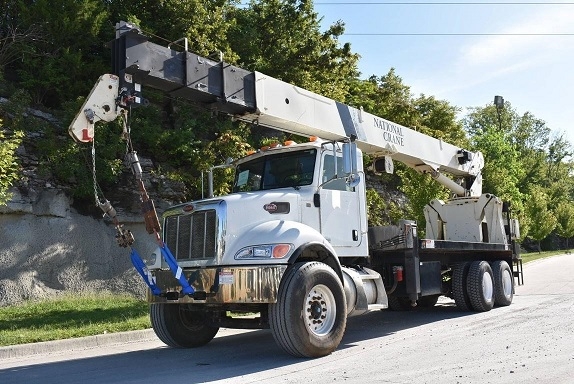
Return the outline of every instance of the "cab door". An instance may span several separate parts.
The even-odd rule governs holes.
[[[320,198],[320,216],[321,232],[326,239],[330,242],[333,247],[358,247],[361,243],[361,220],[360,203],[358,187],[349,187],[344,178],[333,179],[335,172],[335,160],[332,151],[325,151],[322,157],[322,171],[321,175],[323,184],[319,192]],[[343,174],[343,165],[342,158],[338,156],[336,164],[337,170],[337,174],[340,178]]]

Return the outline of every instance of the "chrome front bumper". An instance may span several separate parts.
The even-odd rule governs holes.
[[[161,296],[155,296],[148,290],[147,298],[149,303],[196,303],[219,304],[244,303],[273,303],[277,301],[277,293],[281,279],[288,265],[274,265],[272,266],[225,267],[210,268],[184,269],[183,273],[192,287],[201,294],[205,293],[204,300],[181,295],[182,288],[169,270],[152,270],[157,285],[161,290]]]

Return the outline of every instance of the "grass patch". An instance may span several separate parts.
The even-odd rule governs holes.
[[[132,297],[109,294],[92,294],[90,295],[71,295],[40,301],[30,301],[17,305],[0,308],[0,346],[37,342],[62,339],[149,328],[151,326],[148,313],[148,304],[144,301],[136,299]]]
[[[536,252],[534,252],[522,253],[521,256],[523,260],[523,263],[531,262],[532,261],[543,258],[569,253],[572,251],[570,250],[558,250],[556,251],[544,251],[540,253]]]

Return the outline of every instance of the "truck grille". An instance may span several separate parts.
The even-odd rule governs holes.
[[[217,216],[215,210],[204,210],[189,214],[167,217],[165,221],[165,239],[167,245],[177,260],[204,259],[212,259],[216,257],[217,251],[216,247],[217,225]]]

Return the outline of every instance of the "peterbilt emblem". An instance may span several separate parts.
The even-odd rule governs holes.
[[[290,211],[290,204],[287,202],[273,202],[263,205],[263,209],[271,214],[282,214],[289,213]]]
[[[265,210],[270,213],[274,213],[278,209],[277,205],[273,203],[269,203],[269,204],[264,205],[264,210]]]
[[[184,212],[190,212],[194,211],[195,207],[192,204],[188,204],[184,206],[183,209]]]

